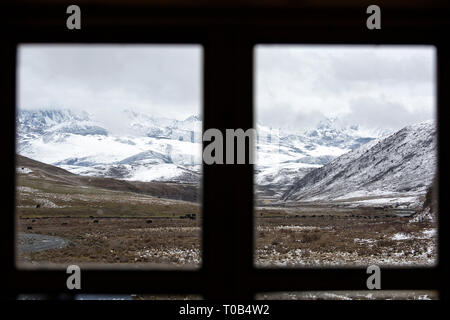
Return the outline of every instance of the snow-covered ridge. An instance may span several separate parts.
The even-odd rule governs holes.
[[[198,182],[201,165],[201,119],[197,116],[191,116],[183,120],[152,117],[129,110],[122,110],[120,122],[122,130],[118,133],[108,120],[96,119],[86,112],[77,113],[69,110],[21,110],[17,116],[17,125],[18,153],[33,159],[58,166],[78,174],[109,177],[132,180],[149,181],[165,181]]]
[[[257,161],[255,182],[261,186],[272,188],[275,192],[274,197],[279,198],[293,183],[313,170],[325,165],[334,159],[351,151],[383,135],[389,134],[388,130],[368,130],[356,125],[345,125],[335,118],[321,120],[314,129],[303,130],[299,128],[297,133],[268,127],[261,124],[257,125]]]
[[[327,200],[338,200],[347,198],[352,193],[358,197],[382,196],[396,194],[403,196],[410,194],[412,196],[425,193],[428,186],[432,183],[436,170],[436,130],[434,121],[426,121],[421,123],[408,126],[386,137],[371,141],[354,150],[335,159],[328,164],[312,171],[296,181],[292,187],[283,194],[283,200],[300,200],[304,201]]]
[[[120,119],[99,119],[86,112],[77,113],[69,110],[60,110],[21,110],[17,117],[18,153],[33,159],[58,166],[77,174],[102,176],[133,180],[152,181],[156,180],[163,181],[198,182],[201,166],[202,120],[198,115],[193,115],[181,120],[146,115],[127,109],[120,112]],[[373,139],[373,135],[363,131],[358,125],[343,126],[334,119],[324,119],[312,130],[285,131],[257,124],[257,152],[256,181],[259,185],[273,187],[281,191],[290,186],[294,180]]]

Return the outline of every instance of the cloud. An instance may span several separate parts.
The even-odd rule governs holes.
[[[389,84],[400,85],[427,83],[433,78],[434,68],[434,51],[429,47],[376,46],[358,47],[344,47],[334,54],[330,52],[332,72],[333,76],[341,81],[354,82],[375,82],[380,85]]]
[[[275,108],[270,108],[261,113],[261,115],[256,114],[259,123],[265,124],[276,129],[282,129],[290,131],[302,131],[306,129],[310,129],[314,127],[318,122],[325,119],[326,117],[321,111],[316,110],[301,112],[296,111],[295,109],[288,105],[280,105]]]
[[[48,107],[83,110],[106,117],[112,117],[124,109],[131,109],[153,115],[181,118],[200,113],[201,99],[201,82],[202,54],[200,46],[190,45],[20,45],[19,50],[18,85],[18,103],[20,108],[35,109]]]
[[[345,122],[390,129],[429,119],[435,116],[436,54],[435,48],[430,46],[384,46],[260,45],[255,48],[255,102],[257,121],[269,126],[285,129],[300,130],[310,128],[325,117],[339,117]],[[117,127],[121,126],[121,110],[130,109],[150,115],[181,119],[194,114],[200,114],[202,83],[202,48],[195,45],[21,45],[19,49],[18,80],[18,107],[28,109],[49,108],[61,108],[76,111],[84,110]]]
[[[356,123],[368,128],[384,128],[398,130],[407,125],[417,123],[429,119],[433,119],[435,116],[432,109],[420,109],[413,112],[404,107],[401,103],[383,99],[376,99],[369,97],[365,98],[358,98],[350,101],[350,111],[343,118],[348,124],[352,124]]]
[[[371,45],[359,46],[259,45],[256,49],[256,89],[255,94],[257,121],[268,125],[289,128],[310,128],[324,117],[337,117],[346,122],[384,129],[400,128],[414,122],[419,122],[433,118],[436,105],[435,89],[436,83],[436,55],[435,48],[430,46],[375,46]]]

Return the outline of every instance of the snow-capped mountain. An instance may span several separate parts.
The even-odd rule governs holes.
[[[353,150],[364,144],[390,132],[386,130],[368,130],[356,125],[345,126],[335,118],[328,118],[319,122],[314,129],[299,131],[300,133],[287,132],[259,125],[258,129],[256,177],[255,182],[260,186],[265,186],[264,190],[270,188],[274,198],[279,198],[295,182],[313,170],[321,167],[335,158]]]
[[[130,180],[157,181],[198,182],[201,166],[201,121],[199,117],[192,116],[182,121],[163,118],[151,117],[128,110],[122,112],[120,121],[122,125],[120,133],[116,133],[114,127],[108,128],[109,123],[95,120],[87,112],[76,113],[66,110],[39,110],[35,111],[23,110],[17,116],[17,150],[19,154],[46,163],[56,165],[76,174],[110,177]]]
[[[428,121],[408,126],[386,137],[373,140],[335,159],[322,167],[309,172],[303,177],[297,180],[285,193],[282,198],[286,200],[298,201],[325,200],[343,200],[351,198],[368,197],[386,197],[390,195],[410,195],[425,194],[426,190],[433,180],[436,169],[436,129],[433,121]]]
[[[20,110],[17,119],[18,154],[46,163],[55,165],[77,174],[118,178],[127,180],[156,181],[197,182],[200,176],[201,163],[202,122],[200,117],[194,115],[181,120],[150,116],[125,109],[115,123],[107,122],[111,119],[96,118],[86,112],[77,113],[66,110]],[[288,132],[258,124],[256,179],[256,184],[274,189],[279,195],[295,181],[311,171],[328,163],[338,156],[342,155],[379,136],[380,132],[374,134],[355,125],[343,126],[335,119],[324,119],[314,129],[295,132]]]

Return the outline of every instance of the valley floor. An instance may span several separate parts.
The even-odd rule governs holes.
[[[116,180],[76,176],[54,167],[28,160],[29,164],[23,166],[17,176],[16,211],[15,209],[17,238],[16,262],[19,268],[51,267],[56,268],[66,268],[68,264],[76,264],[82,267],[108,266],[125,266],[136,268],[166,268],[181,267],[198,268],[201,264],[201,212],[199,203],[195,202],[196,186],[177,184],[137,183],[131,184]],[[260,267],[323,266],[344,265],[350,266],[385,265],[433,265],[437,260],[437,229],[430,221],[410,222],[411,208],[404,206],[382,205],[372,199],[357,199],[365,202],[356,206],[346,203],[308,203],[278,204],[272,201],[255,209],[255,264]]]
[[[436,230],[430,222],[414,223],[408,223],[408,217],[389,217],[367,218],[367,216],[353,217],[335,215],[331,217],[326,215],[316,217],[290,218],[271,217],[258,219],[256,255],[256,264],[261,267],[270,266],[327,266],[334,265],[367,266],[372,264],[383,265],[433,265],[436,261]]]
[[[255,261],[258,267],[274,266],[369,265],[434,265],[437,256],[436,249],[437,235],[436,230],[430,222],[409,223],[406,217],[374,217],[343,214],[326,215],[278,216],[261,211],[257,223]],[[67,241],[67,245],[55,249],[39,250],[21,250],[22,241],[19,241],[19,264],[26,265],[78,263],[82,265],[95,263],[108,264],[130,264],[152,266],[199,266],[201,262],[201,239],[200,221],[180,218],[125,218],[113,217],[109,218],[69,217],[30,217],[18,219],[18,228],[22,238],[27,234],[37,234],[56,237]]]
[[[134,264],[138,266],[144,263],[148,266],[198,266],[200,262],[200,229],[197,222],[191,219],[153,218],[91,218],[87,217],[79,218],[68,217],[46,218],[33,218],[19,219],[18,227],[20,232],[25,232],[55,236],[68,240],[68,245],[60,249],[38,250],[31,252],[25,252],[19,249],[18,263],[25,267],[51,264],[55,266],[59,265],[76,264],[83,266],[99,264]]]

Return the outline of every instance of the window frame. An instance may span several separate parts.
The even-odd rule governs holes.
[[[254,81],[253,58],[254,46],[258,44],[425,44],[437,46],[438,177],[448,177],[447,168],[440,163],[450,163],[448,153],[442,146],[448,145],[443,122],[450,106],[450,91],[444,89],[450,85],[450,47],[446,42],[450,28],[448,20],[450,9],[430,6],[425,8],[411,6],[404,9],[389,7],[383,13],[382,30],[369,31],[365,25],[365,7],[353,4],[345,7],[316,6],[295,7],[283,6],[272,8],[195,7],[115,4],[110,6],[82,4],[82,30],[72,31],[65,29],[65,6],[51,2],[44,4],[29,4],[26,8],[12,4],[5,6],[2,30],[7,30],[0,45],[1,94],[0,99],[4,113],[2,130],[9,167],[1,172],[6,201],[5,220],[0,225],[0,269],[7,285],[1,286],[1,296],[12,297],[22,293],[73,293],[66,288],[66,270],[24,270],[15,268],[15,154],[16,54],[18,44],[37,43],[85,44],[90,43],[121,44],[199,44],[203,46],[203,129],[216,128],[224,132],[228,128],[248,129],[254,127]],[[82,269],[82,289],[75,293],[106,293],[199,294],[208,299],[253,299],[257,293],[276,291],[351,290],[365,290],[366,269],[362,267],[274,268],[257,268],[254,263],[253,165],[204,165],[202,181],[202,264],[199,270]],[[421,289],[438,290],[441,299],[449,298],[446,284],[448,266],[448,216],[444,214],[438,216],[439,239],[437,265],[433,267],[382,267],[382,289],[417,290]],[[445,212],[447,205],[442,201],[447,179],[439,179],[439,212]]]

